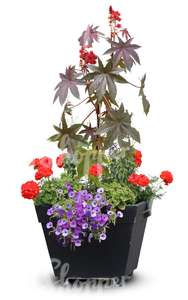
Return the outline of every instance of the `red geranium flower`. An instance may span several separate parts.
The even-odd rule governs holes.
[[[37,169],[39,165],[39,161],[41,161],[37,158],[36,158],[28,165],[30,166],[34,166],[34,170],[36,167]]]
[[[45,156],[43,157],[39,160],[39,166],[44,166],[42,167],[50,168],[51,170],[52,166],[52,159],[48,157]]]
[[[65,154],[63,153],[59,155],[56,159],[56,163],[59,168],[65,167],[64,166],[64,162]]]
[[[142,159],[142,155],[141,151],[137,150],[135,150],[134,155],[134,161],[137,167],[139,167],[140,166],[142,162],[141,157]]]
[[[35,175],[35,179],[38,180],[39,180],[44,177],[48,177],[52,175],[53,173],[52,169],[47,167],[45,167],[41,165],[41,167],[40,165]]]
[[[171,183],[172,183],[173,179],[173,176],[171,172],[169,171],[162,171],[160,175],[160,178],[164,181],[165,185],[167,185]]]
[[[145,187],[146,186],[150,183],[150,181],[148,177],[146,175],[142,174],[139,175],[134,173],[132,174],[128,177],[128,182],[132,183],[132,184]]]
[[[34,199],[39,193],[39,187],[37,183],[33,181],[29,181],[27,182],[23,184],[22,183],[21,189],[21,193],[24,198],[29,199]]]
[[[97,177],[102,175],[103,171],[103,167],[99,164],[93,164],[89,169],[89,174],[93,176],[97,176]]]
[[[35,169],[40,167],[41,166],[48,168],[52,168],[52,159],[48,157],[45,156],[40,159],[37,158],[33,160],[30,164],[30,166],[34,166]]]
[[[138,176],[137,184],[140,186],[144,186],[142,187],[148,186],[148,185],[150,182],[149,178],[145,175],[142,174]]]
[[[132,174],[128,177],[128,182],[133,183],[131,184],[137,185],[138,176],[140,176],[135,173],[134,173]]]

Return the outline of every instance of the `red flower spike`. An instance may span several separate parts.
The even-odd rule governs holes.
[[[40,190],[38,184],[36,182],[32,181],[29,181],[27,182],[23,184],[22,183],[21,189],[21,193],[24,198],[28,199],[32,199],[36,198],[36,197],[39,193]]]
[[[167,185],[173,182],[173,176],[171,172],[169,171],[162,171],[160,175],[160,178],[164,181],[165,185]]]

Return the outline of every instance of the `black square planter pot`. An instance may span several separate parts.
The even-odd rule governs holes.
[[[46,223],[50,220],[47,215],[47,211],[50,206],[35,206],[38,219],[42,226],[52,264],[55,276],[60,279],[62,267],[63,265],[68,263],[69,267],[66,271],[66,278],[84,279],[93,278],[113,278],[115,277],[130,276],[137,267],[147,219],[150,214],[150,209],[145,201],[137,204],[127,207],[124,214],[124,218],[118,220],[115,226],[111,225],[107,232],[107,239],[100,243],[94,240],[89,243],[87,241],[83,243],[81,247],[71,250],[70,247],[63,247],[59,244],[54,235],[49,235],[49,232],[46,228]]]

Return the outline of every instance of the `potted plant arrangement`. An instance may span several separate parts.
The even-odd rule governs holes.
[[[142,154],[135,145],[140,142],[140,135],[138,131],[132,124],[132,114],[117,99],[117,88],[118,84],[130,85],[136,88],[143,105],[143,111],[147,116],[150,106],[144,92],[146,76],[144,75],[137,86],[125,78],[132,69],[135,64],[140,64],[140,60],[136,51],[139,47],[134,41],[127,29],[122,26],[120,12],[116,11],[110,6],[108,18],[110,29],[110,37],[106,36],[98,30],[98,26],[89,25],[79,38],[80,48],[79,67],[69,65],[64,72],[60,74],[60,80],[55,89],[54,102],[59,101],[63,109],[59,126],[53,125],[56,133],[48,139],[57,143],[61,152],[56,160],[57,167],[63,169],[59,178],[53,175],[53,163],[50,157],[35,158],[30,164],[35,169],[35,180],[28,181],[21,186],[21,193],[24,198],[33,199],[38,219],[42,226],[56,277],[60,278],[62,273],[62,265],[67,263],[68,267],[65,278],[111,278],[132,275],[137,266],[147,218],[151,213],[151,207],[153,199],[162,197],[164,187],[173,181],[173,177],[170,171],[162,171],[158,177],[147,176],[138,172],[142,162]],[[100,58],[93,50],[94,42],[107,41],[107,50],[104,54],[104,59]],[[84,114],[84,109],[87,105],[91,110],[81,121],[73,124],[72,119],[75,107],[80,107],[80,115]],[[68,94],[80,100],[73,104],[67,101]],[[86,95],[81,100],[79,87],[85,91]]]

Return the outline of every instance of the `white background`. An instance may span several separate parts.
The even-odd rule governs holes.
[[[187,32],[188,27],[186,1],[114,0],[87,1],[39,0],[26,1],[0,0],[0,95],[1,161],[0,165],[1,187],[1,235],[0,292],[4,294],[2,299],[32,299],[41,297],[45,299],[88,297],[110,298],[121,297],[132,299],[157,299],[162,298],[187,299],[187,257],[188,253],[187,240],[187,149],[187,88],[187,71],[188,67],[187,56],[188,51]],[[142,47],[139,51],[142,66],[133,69],[135,84],[141,75],[147,72],[147,84],[146,91],[151,103],[151,111],[147,119],[142,112],[141,102],[133,88],[120,87],[119,97],[136,116],[135,125],[140,130],[142,138],[141,149],[144,155],[143,172],[158,175],[162,169],[168,169],[173,172],[175,180],[162,200],[155,202],[152,216],[149,220],[142,249],[139,265],[133,281],[123,288],[111,290],[83,291],[58,288],[53,285],[50,279],[52,271],[41,228],[38,223],[32,203],[20,197],[20,184],[33,178],[33,171],[27,166],[31,159],[45,155],[55,157],[59,152],[55,144],[51,144],[46,140],[53,132],[52,125],[59,122],[61,111],[60,103],[52,104],[53,89],[58,80],[58,73],[64,71],[65,65],[77,63],[79,47],[77,39],[87,24],[101,25],[101,29],[108,34],[107,17],[107,9],[110,4],[123,13],[124,24]],[[107,45],[96,45],[95,52],[103,53]],[[84,112],[77,110],[75,120]]]

